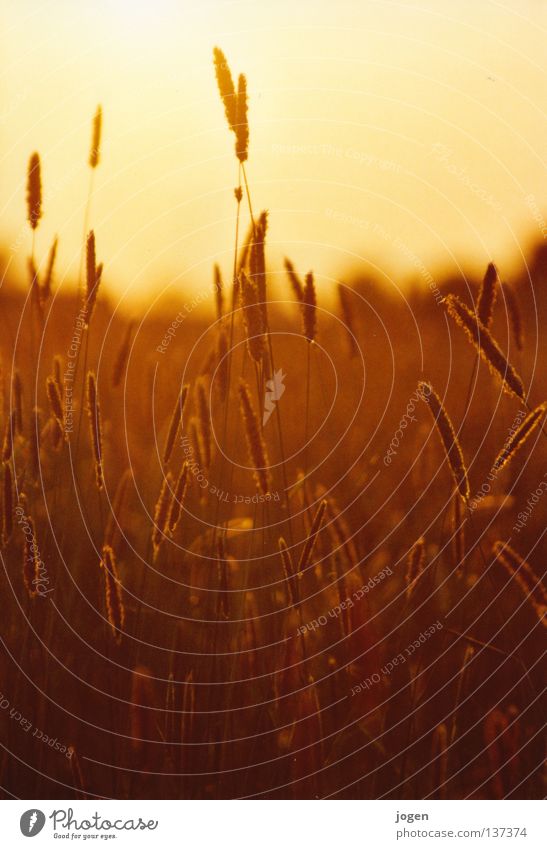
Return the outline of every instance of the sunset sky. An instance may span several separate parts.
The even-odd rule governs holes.
[[[89,176],[87,165],[92,116],[99,102],[104,112],[102,158],[96,174],[90,221],[96,232],[98,254],[105,264],[105,282],[118,297],[146,297],[209,286],[214,261],[229,275],[233,238],[236,161],[215,82],[210,52],[216,43],[225,51],[234,74],[247,73],[250,99],[250,157],[248,166],[254,209],[270,209],[270,269],[280,273],[283,255],[289,255],[300,270],[314,269],[324,290],[357,263],[364,272],[385,274],[387,286],[443,267],[481,270],[492,257],[508,275],[521,262],[529,244],[545,235],[545,33],[547,5],[543,0],[380,2],[306,2],[137,0],[3,0],[0,81],[0,164],[2,248],[13,267],[23,268],[31,243],[25,223],[25,181],[28,156],[37,149],[43,162],[44,216],[37,233],[36,256],[43,263],[54,234],[60,237],[58,282],[69,287],[77,273]]]

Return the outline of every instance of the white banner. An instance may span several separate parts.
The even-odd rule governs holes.
[[[27,801],[5,801],[0,804],[2,843],[4,847],[27,846],[29,838],[37,837],[36,847],[71,843],[128,846],[190,847],[194,849],[224,847],[243,849],[271,849],[305,847],[312,849],[329,849],[347,845],[355,849],[414,846],[419,847],[479,847],[508,846],[534,849],[545,846],[545,830],[539,801],[386,801],[364,800],[331,802],[321,801],[200,801],[135,800],[77,801],[41,800],[32,805]]]

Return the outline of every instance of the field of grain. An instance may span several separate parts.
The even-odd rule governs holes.
[[[311,270],[268,264],[268,213],[254,208],[245,168],[249,143],[245,76],[233,82],[224,54],[216,51],[217,80],[235,153],[234,256],[223,268],[215,267],[202,289],[132,315],[115,310],[101,279],[103,258],[88,206],[79,285],[56,287],[55,252],[38,257],[34,238],[47,197],[38,154],[31,156],[28,175],[29,279],[22,282],[3,261],[2,305],[2,609],[0,673],[0,785],[5,798],[539,798],[544,796],[543,684],[546,451],[544,416],[547,255],[544,246],[532,249],[525,274],[506,281],[502,270],[490,263],[482,280],[457,279],[396,291],[356,270],[352,278],[319,287]],[[89,171],[101,167],[101,110],[93,118]]]

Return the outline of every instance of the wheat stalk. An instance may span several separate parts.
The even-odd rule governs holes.
[[[311,527],[300,557],[298,565],[298,574],[301,575],[306,570],[310,563],[327,506],[327,502],[324,498],[320,503],[313,519]]]
[[[491,326],[493,319],[494,306],[496,301],[499,279],[496,267],[493,263],[489,263],[486,270],[477,298],[476,309],[479,320],[488,330]]]
[[[119,517],[123,503],[125,499],[129,482],[132,478],[132,474],[131,469],[127,468],[118,481],[111,505],[111,509],[108,518],[104,536],[105,542],[113,548],[115,547],[114,543],[116,534],[119,530]]]
[[[27,179],[27,213],[28,221],[32,230],[35,231],[42,216],[42,196],[41,173],[41,166],[39,154],[35,151],[29,159]]]
[[[217,371],[217,379],[218,387],[221,399],[225,401],[228,395],[229,373],[229,346],[228,335],[223,327],[219,334],[217,344],[217,358],[218,362]]]
[[[298,302],[302,302],[304,293],[304,287],[297,273],[295,272],[293,264],[288,258],[285,258],[284,263],[286,272],[292,287],[295,296]]]
[[[154,556],[155,560],[164,538],[169,514],[169,509],[171,501],[172,486],[173,478],[169,471],[163,479],[158,500],[155,507],[153,522],[152,537],[152,541]]]
[[[413,545],[409,553],[407,560],[407,569],[405,577],[407,588],[406,592],[408,597],[414,588],[417,581],[423,572],[425,564],[425,540],[421,536]]]
[[[496,459],[493,465],[493,470],[498,471],[504,467],[516,454],[541,422],[547,408],[547,402],[543,402],[530,412],[518,428],[510,435]]]
[[[26,514],[25,521],[28,527],[28,533],[25,533],[25,539],[23,555],[23,580],[28,593],[31,598],[37,596],[37,586],[39,582],[40,559],[36,542],[34,522],[30,516]]]
[[[125,620],[125,610],[122,597],[121,584],[118,574],[114,552],[110,545],[104,545],[102,551],[102,558],[100,564],[104,571],[105,587],[105,603],[108,621],[111,627],[115,639],[118,644],[121,640],[121,632],[123,628]]]
[[[338,284],[338,293],[341,306],[343,322],[347,331],[347,336],[351,357],[355,356],[358,352],[358,347],[357,347],[353,312],[346,288],[343,284]]]
[[[439,397],[430,384],[422,381],[418,385],[418,394],[428,405],[447,456],[452,473],[462,499],[467,503],[470,493],[468,477],[462,450],[451,421]]]
[[[456,493],[452,501],[452,544],[453,554],[456,566],[461,568],[464,563],[466,547],[465,540],[465,519],[462,510],[462,504],[460,499]]]
[[[22,389],[22,383],[20,374],[18,370],[15,370],[13,374],[12,384],[13,392],[15,417],[14,421],[16,429],[19,434],[23,433]]]
[[[173,534],[177,526],[186,495],[188,480],[188,462],[184,461],[178,478],[176,484],[170,506],[167,526],[171,534]]]
[[[92,229],[87,237],[86,248],[86,325],[90,324],[96,301],[102,275],[103,267],[102,263],[96,265],[96,252],[95,235]]]
[[[287,591],[288,603],[293,606],[298,607],[300,603],[299,585],[298,580],[299,576],[296,573],[291,553],[284,538],[280,537],[278,543],[285,579],[285,583]]]
[[[268,326],[266,283],[265,246],[265,241],[268,222],[268,218],[267,211],[263,211],[260,216],[254,228],[250,252],[250,270],[251,278],[257,289],[257,300],[259,308],[262,314],[262,324],[266,330]]]
[[[189,388],[189,384],[183,386],[172,413],[163,454],[163,463],[167,464],[171,456],[177,432],[181,423]]]
[[[547,609],[547,596],[541,580],[536,574],[528,562],[506,542],[497,540],[493,546],[493,553],[496,559],[516,582],[536,613],[542,624],[546,625],[545,613]]]
[[[49,375],[46,380],[46,388],[48,400],[51,412],[58,425],[62,437],[66,436],[64,428],[64,411],[60,388],[56,378]]]
[[[2,540],[4,547],[8,544],[13,532],[13,482],[10,462],[3,462],[3,500],[2,523]]]
[[[99,163],[100,159],[100,149],[102,129],[102,107],[98,105],[93,119],[91,144],[89,158],[89,165],[91,169],[95,169]]]
[[[224,305],[223,284],[221,272],[219,265],[215,263],[214,268],[214,280],[215,296],[217,317],[219,321],[222,319],[224,312]]]
[[[459,326],[463,328],[470,341],[488,365],[491,371],[500,378],[505,391],[524,401],[525,393],[523,382],[515,370],[509,363],[489,331],[467,307],[454,295],[448,295],[445,300],[449,314]]]
[[[240,286],[240,296],[247,339],[247,346],[251,359],[258,363],[262,361],[265,351],[265,329],[263,308],[259,301],[258,287],[253,279],[249,279],[243,270],[239,274]]]
[[[120,384],[122,376],[126,368],[131,344],[131,336],[133,328],[133,322],[129,322],[126,328],[123,340],[118,350],[113,364],[111,381],[114,388],[115,388]]]
[[[523,331],[522,318],[517,296],[512,287],[506,284],[500,284],[505,301],[516,347],[519,352],[522,352],[524,345],[524,336]]]
[[[271,483],[268,468],[269,464],[264,440],[258,426],[258,420],[251,401],[249,387],[242,379],[239,385],[240,404],[245,430],[249,456],[254,468],[254,474],[257,485],[263,495],[268,495]]]
[[[248,157],[249,133],[248,119],[247,86],[246,77],[240,73],[238,80],[238,88],[236,108],[235,130],[236,136],[236,156],[241,163],[245,162]]]
[[[13,441],[16,425],[16,411],[12,409],[11,413],[6,421],[2,451],[2,462],[7,463],[11,458],[13,454]]]
[[[87,377],[87,407],[90,423],[91,440],[92,444],[95,463],[95,470],[96,484],[99,491],[102,490],[104,482],[103,474],[102,451],[102,433],[100,407],[97,394],[97,389],[95,376],[93,372],[89,371]]]
[[[303,333],[311,344],[315,340],[317,331],[316,316],[316,295],[313,272],[306,273],[305,284],[303,294],[302,307]]]
[[[195,390],[196,394],[196,398],[198,429],[202,459],[205,467],[208,470],[211,464],[211,444],[212,440],[211,431],[211,415],[208,402],[206,386],[204,378],[200,377],[196,382]]]
[[[214,64],[218,88],[224,105],[226,117],[230,129],[235,132],[237,119],[237,98],[231,73],[225,56],[221,48],[215,47],[213,51]]]
[[[54,267],[55,263],[58,245],[58,239],[56,236],[50,248],[48,256],[48,260],[44,277],[42,282],[41,293],[42,302],[45,303],[49,298],[51,294]]]

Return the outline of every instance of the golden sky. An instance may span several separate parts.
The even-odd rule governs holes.
[[[545,34],[547,3],[540,0],[449,2],[445,0],[380,1],[184,0],[3,0],[0,81],[0,166],[2,241],[13,265],[22,269],[31,243],[25,223],[25,182],[28,157],[35,148],[43,158],[44,216],[36,235],[37,260],[43,263],[53,234],[60,235],[58,282],[67,286],[77,273],[89,176],[87,163],[92,115],[100,102],[104,113],[102,160],[96,173],[90,221],[96,232],[98,256],[105,264],[104,280],[122,300],[133,295],[152,300],[164,293],[210,286],[212,263],[218,261],[228,277],[233,239],[236,162],[215,83],[210,51],[216,43],[225,51],[234,74],[248,74],[250,105],[250,155],[248,171],[255,210],[270,209],[269,268],[278,273],[286,253],[301,271],[313,268],[324,288],[358,261],[364,272],[377,270],[398,286],[404,277],[443,267],[481,269],[491,257],[509,274],[531,241],[545,236]]]

